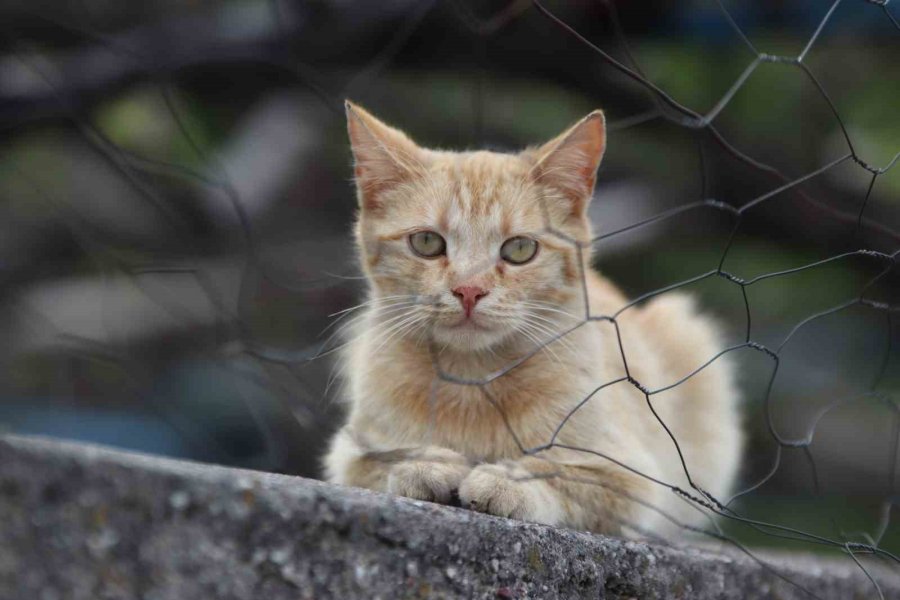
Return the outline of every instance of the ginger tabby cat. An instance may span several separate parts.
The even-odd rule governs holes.
[[[342,361],[349,407],[348,421],[335,436],[324,464],[330,481],[446,504],[457,496],[463,506],[496,515],[621,535],[671,535],[678,523],[697,523],[699,512],[666,486],[690,490],[677,450],[634,381],[650,390],[671,386],[708,361],[722,348],[712,321],[696,312],[689,297],[671,292],[624,311],[617,319],[629,373],[625,369],[615,325],[607,319],[584,322],[585,315],[612,315],[629,302],[615,286],[591,269],[591,226],[586,215],[606,141],[604,116],[597,110],[548,143],[516,154],[440,151],[418,147],[410,138],[348,101],[347,114],[359,204],[355,235],[370,294],[351,323]],[[743,438],[737,411],[738,394],[725,356],[682,383],[650,396],[653,408],[678,441],[694,482],[719,499],[729,491],[738,469]]]

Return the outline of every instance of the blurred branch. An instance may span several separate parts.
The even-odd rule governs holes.
[[[285,93],[264,98],[249,110],[216,158],[210,159],[208,169],[220,179],[227,193],[232,192],[250,218],[261,215],[277,201],[289,184],[297,179],[297,173],[312,162],[321,150],[323,110],[295,94]],[[234,222],[233,209],[220,196],[220,190],[212,188],[203,200],[207,210],[218,221]]]
[[[305,83],[315,86],[316,74],[305,64],[342,62],[352,65],[363,50],[416,6],[413,0],[355,5],[334,18],[313,13],[313,9],[303,4],[284,6],[275,14],[264,4],[229,4],[204,13],[140,26],[120,34],[105,35],[57,21],[49,21],[56,26],[95,42],[85,47],[48,53],[26,50],[15,32],[15,26],[6,25],[6,33],[20,49],[20,56],[8,55],[0,59],[0,97],[4,100],[0,112],[0,128],[22,127],[35,120],[65,116],[68,107],[61,106],[54,92],[22,62],[53,66],[58,78],[58,90],[72,103],[71,109],[78,109],[138,79],[163,77],[195,67],[239,63],[268,65],[278,70],[292,72]],[[332,39],[341,39],[340,51],[336,55]],[[330,27],[321,27],[325,19]]]

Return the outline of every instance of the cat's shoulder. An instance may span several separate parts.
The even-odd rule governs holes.
[[[718,338],[721,326],[716,319],[702,310],[695,296],[685,291],[670,291],[623,310],[629,303],[628,297],[610,280],[595,272],[591,272],[588,279],[588,291],[591,299],[591,314],[613,314],[622,312],[621,320],[639,324],[644,331],[659,333],[664,336],[668,332],[681,335],[693,330],[696,336],[703,338]]]
[[[650,300],[636,311],[635,318],[642,326],[643,331],[658,339],[671,340],[681,346],[686,344],[694,347],[718,345],[723,334],[721,323],[710,313],[702,310],[696,296],[687,292],[675,291],[666,293]]]

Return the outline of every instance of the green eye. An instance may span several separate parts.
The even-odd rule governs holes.
[[[440,235],[432,231],[420,231],[409,235],[409,244],[413,251],[419,256],[427,258],[433,258],[444,254],[446,249],[446,242]]]
[[[506,240],[501,247],[500,252],[501,257],[506,261],[512,264],[520,265],[528,262],[533,259],[536,254],[538,249],[538,242],[530,237],[518,236]]]

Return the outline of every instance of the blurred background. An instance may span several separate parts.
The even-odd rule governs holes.
[[[601,239],[596,245],[597,266],[634,297],[721,268],[744,281],[864,249],[890,254],[900,249],[900,168],[888,169],[900,148],[899,9],[867,0],[724,2],[745,40],[715,1],[544,1],[543,6],[598,48],[591,48],[527,0],[223,1],[5,0],[0,12],[0,431],[43,434],[205,461],[316,477],[325,442],[341,415],[328,327],[335,313],[358,303],[363,289],[349,235],[355,204],[342,100],[350,97],[427,146],[514,149],[549,138],[594,108],[605,109],[611,132],[591,214]],[[742,515],[840,539],[863,541],[883,534],[882,547],[900,553],[900,525],[889,519],[894,500],[900,378],[900,282],[888,259],[855,254],[744,287],[715,276],[687,286],[727,326],[729,346],[750,339],[780,352],[775,379],[770,357],[750,349],[736,351],[751,438],[741,487],[770,479],[734,504]],[[636,71],[683,106],[714,117],[713,129],[701,127],[601,56],[598,49]],[[726,532],[749,544],[820,550],[726,521]],[[833,7],[803,65],[763,61],[743,80],[757,54],[797,57]],[[768,393],[771,424],[786,440],[813,437],[808,449],[778,449],[765,418]],[[642,227],[628,227],[681,206],[686,209]],[[738,218],[723,206],[738,207],[759,199]]]

